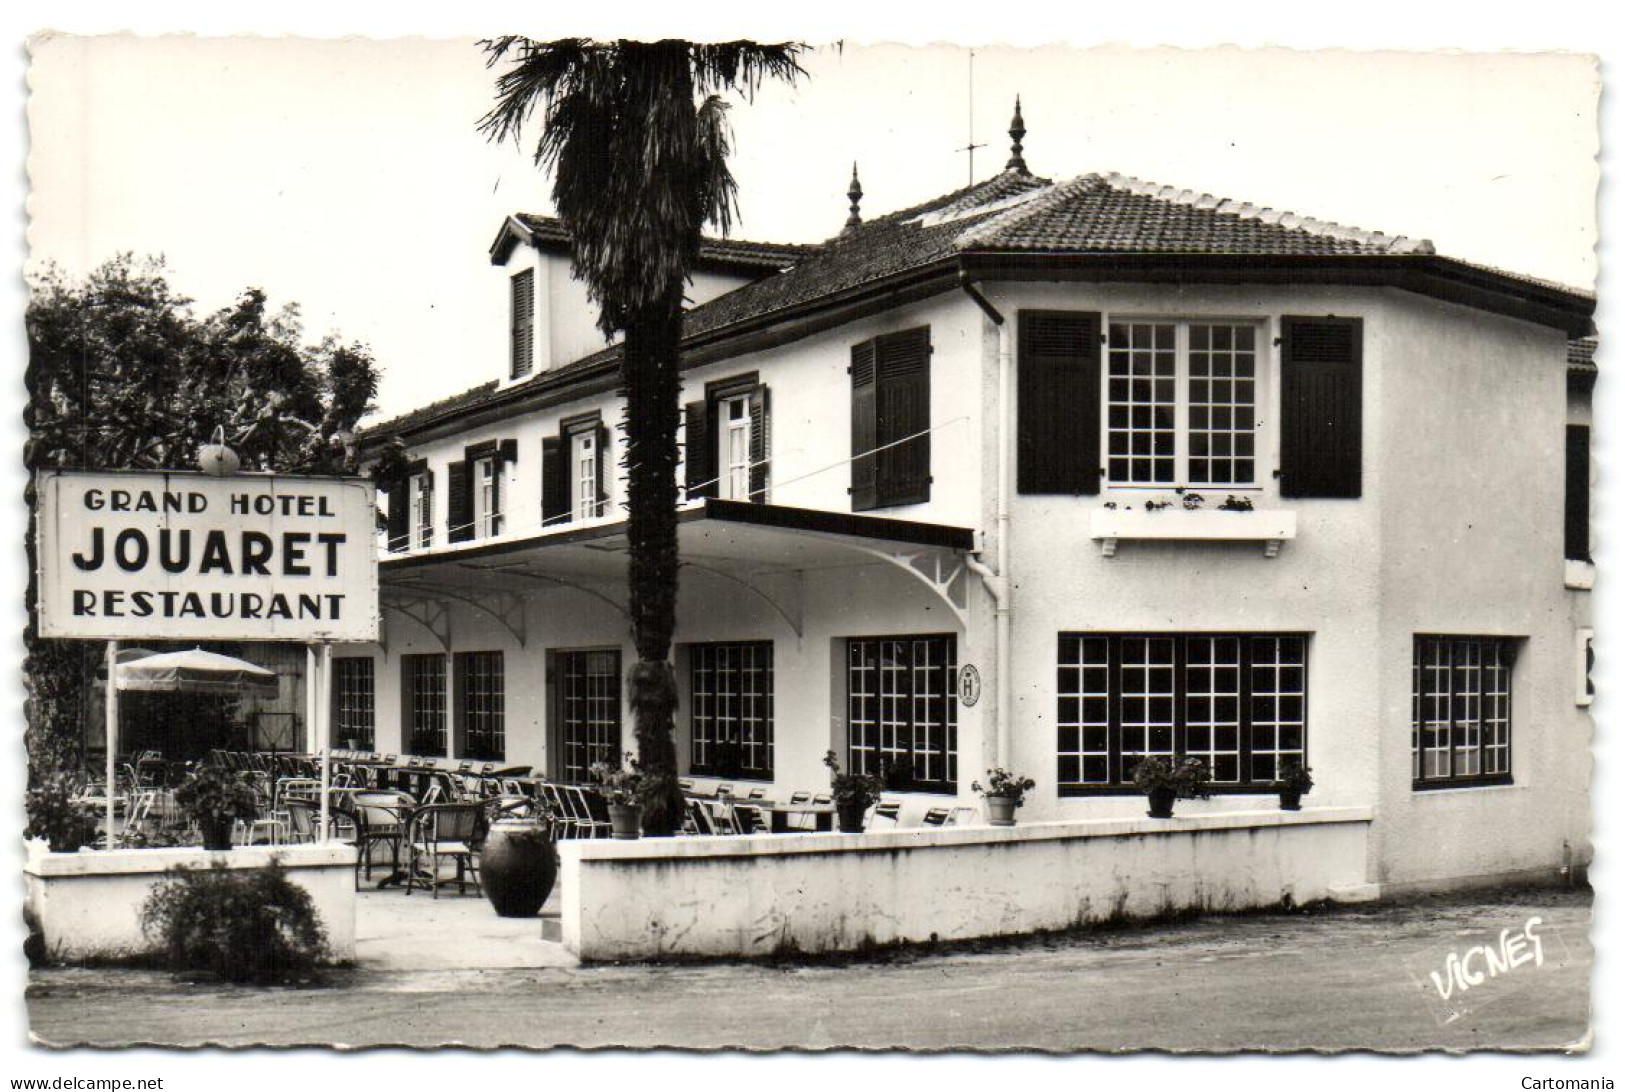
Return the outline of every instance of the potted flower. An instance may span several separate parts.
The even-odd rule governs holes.
[[[864,814],[879,798],[883,788],[879,779],[869,775],[845,773],[840,771],[835,751],[827,751],[823,762],[830,770],[831,794],[835,803],[839,830],[845,833],[862,833]]]
[[[252,821],[257,815],[259,800],[247,773],[234,774],[208,766],[202,766],[192,773],[175,792],[175,802],[190,819],[196,822],[202,836],[203,847],[208,850],[230,850],[233,825],[237,820]]]
[[[1152,757],[1143,760],[1134,767],[1133,776],[1135,786],[1148,797],[1149,805],[1148,816],[1155,818],[1171,818],[1175,799],[1207,798],[1210,794],[1211,775],[1202,761],[1193,757],[1186,757],[1173,762],[1159,757]]]
[[[1281,810],[1300,811],[1301,797],[1312,789],[1314,783],[1311,773],[1311,769],[1296,758],[1286,758],[1281,764],[1276,785],[1279,795]]]
[[[26,810],[28,822],[24,837],[47,839],[51,853],[72,853],[93,842],[99,829],[96,817],[79,799],[80,784],[75,776],[60,770],[43,774],[36,785],[26,791]]]
[[[1025,793],[1035,788],[1036,784],[1033,779],[1012,774],[1000,766],[987,770],[988,785],[984,787],[978,782],[973,782],[972,789],[982,795],[985,799],[990,826],[1014,826],[1014,810],[1023,806]]]
[[[631,752],[625,752],[619,766],[615,767],[606,762],[593,763],[589,770],[591,779],[608,802],[613,837],[622,840],[633,840],[639,838],[641,829],[641,793],[644,777],[638,764]]]

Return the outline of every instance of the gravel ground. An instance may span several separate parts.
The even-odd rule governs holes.
[[[739,1048],[1010,1049],[1120,1051],[1571,1049],[1588,1041],[1591,901],[1587,890],[1543,889],[1184,921],[933,951],[892,952],[875,957],[791,963],[564,967],[522,970],[342,971],[325,988],[269,990],[180,981],[164,973],[131,970],[53,969],[32,972],[26,1000],[35,1041],[49,1045],[410,1045]],[[1540,917],[1543,957],[1456,994],[1453,1009],[1432,992],[1428,971],[1444,972],[1447,957],[1522,930],[1531,917]]]

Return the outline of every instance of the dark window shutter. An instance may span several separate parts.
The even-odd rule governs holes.
[[[685,430],[685,482],[687,499],[718,496],[715,439],[710,427],[711,407],[707,399],[686,404],[684,408]]]
[[[501,462],[508,463],[516,463],[518,456],[518,443],[516,439],[503,439],[498,446],[498,457]]]
[[[473,518],[473,498],[471,484],[471,463],[466,460],[451,463],[448,467],[448,542],[470,541],[474,537]]]
[[[876,341],[871,340],[852,347],[850,372],[851,380],[851,507],[854,512],[869,510],[878,506],[876,456],[872,453],[876,445],[877,430],[876,411]]]
[[[1307,318],[1287,316],[1282,318],[1281,493],[1284,497],[1355,498],[1361,495],[1362,429],[1362,320],[1355,318]]]
[[[930,497],[930,343],[928,326],[878,338],[876,357],[876,445],[885,448],[876,454],[877,500],[880,507],[925,502]]]
[[[386,493],[387,500],[386,542],[389,551],[403,551],[409,546],[409,496],[410,478],[395,482],[390,485]]]
[[[1100,486],[1101,317],[1098,313],[1021,312],[1018,317],[1017,405],[1016,410],[1017,492],[1023,494],[1097,494]]]
[[[768,491],[770,476],[771,426],[769,389],[764,385],[759,385],[752,391],[749,402],[750,418],[749,450],[751,465],[749,476],[749,500],[754,503],[765,504],[769,501]]]
[[[517,378],[527,375],[533,370],[534,362],[535,309],[534,302],[534,270],[526,269],[511,277],[510,378]]]
[[[609,428],[600,422],[595,428],[596,484],[597,493],[594,511],[594,516],[604,516],[609,498],[607,472],[608,459],[611,443],[611,436]]]
[[[1566,429],[1564,555],[1567,560],[1590,562],[1590,426],[1570,423]]]
[[[567,474],[567,461],[563,436],[544,436],[542,443],[542,483],[541,502],[543,526],[547,528],[568,522],[571,515]]]

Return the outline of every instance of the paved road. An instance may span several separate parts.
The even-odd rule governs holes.
[[[1557,1048],[1585,1039],[1589,1020],[1590,896],[1578,891],[1543,891],[1235,918],[1207,917],[1183,923],[840,964],[561,968],[525,971],[349,972],[331,989],[267,990],[181,983],[153,972],[68,970],[33,972],[27,998],[33,1034],[42,1042],[61,1045],[175,1044],[516,1045],[739,1047],[1103,1050],[1143,1047],[1170,1050],[1296,1049]],[[1500,942],[1501,929],[1520,931],[1531,916],[1541,918],[1543,965],[1526,962],[1457,996],[1462,1015],[1441,1024],[1449,1009],[1427,995],[1429,968],[1444,972],[1448,953]]]

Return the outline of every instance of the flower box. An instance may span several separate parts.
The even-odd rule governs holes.
[[[1215,509],[1188,510],[1175,505],[1161,510],[1098,508],[1090,513],[1090,537],[1100,542],[1101,554],[1106,557],[1114,556],[1121,540],[1261,542],[1266,557],[1276,557],[1282,543],[1296,537],[1297,524],[1296,513],[1288,510],[1260,510],[1238,511]]]

